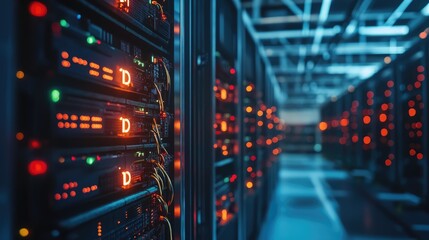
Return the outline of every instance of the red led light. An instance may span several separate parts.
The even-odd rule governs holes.
[[[29,11],[32,16],[37,17],[42,17],[46,16],[47,12],[47,8],[43,3],[36,1],[34,1],[29,4]]]
[[[385,165],[387,166],[391,166],[392,162],[390,159],[386,159],[388,160],[385,160]]]
[[[233,75],[236,74],[236,70],[234,68],[230,68],[229,72],[231,72],[229,73]]]
[[[46,162],[45,162],[41,160],[34,160],[30,162],[28,166],[28,170],[29,174],[34,176],[39,175],[45,174],[47,171],[47,166]]]
[[[35,149],[37,149],[41,147],[41,143],[39,141],[35,140],[31,140],[29,143],[30,148]]]

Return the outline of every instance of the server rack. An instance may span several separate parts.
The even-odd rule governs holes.
[[[173,73],[173,2],[141,1],[19,1],[6,22],[17,22],[15,35],[17,45],[10,48],[10,53],[16,55],[16,61],[12,58],[10,69],[15,72],[15,77],[7,79],[6,84],[14,84],[16,88],[5,88],[6,105],[15,100],[14,111],[7,115],[15,124],[7,123],[8,131],[14,131],[13,139],[7,136],[14,153],[10,166],[1,170],[11,171],[14,203],[11,209],[14,215],[13,221],[5,215],[5,220],[14,224],[9,230],[12,238],[53,239],[100,238],[136,238],[171,239],[172,227],[170,223],[173,197],[172,148],[173,93],[174,84],[171,80]]]
[[[357,101],[356,115],[359,120],[357,131],[352,129],[356,135],[354,143],[351,147],[345,146],[346,150],[356,151],[363,150],[361,154],[354,160],[353,169],[368,170],[370,180],[381,184],[383,190],[395,194],[409,194],[414,197],[407,202],[402,201],[383,203],[386,208],[392,210],[397,217],[405,223],[426,223],[428,219],[418,217],[410,219],[415,209],[427,210],[428,185],[429,181],[427,169],[428,165],[427,154],[427,130],[428,118],[425,110],[427,97],[428,40],[415,40],[413,47],[390,63],[386,65],[375,75],[358,86],[353,94],[339,97],[338,101],[345,102],[351,96],[353,108],[353,101]],[[324,156],[342,163],[341,156],[336,155],[334,148],[341,147],[339,131],[334,125],[332,119],[338,118],[342,111],[342,106],[338,109],[337,103],[328,103],[321,111],[323,121],[328,123],[326,128],[322,128]],[[402,211],[393,211],[399,207]],[[417,235],[422,238],[426,235]],[[337,107],[337,111],[331,110]]]

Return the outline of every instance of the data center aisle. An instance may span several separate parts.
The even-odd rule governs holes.
[[[275,196],[272,200],[264,225],[259,236],[259,240],[272,239],[333,239],[410,239],[401,227],[385,215],[370,201],[355,190],[346,171],[336,169],[331,162],[323,159],[320,155],[304,154],[289,154],[281,156],[280,161],[281,165],[279,181]]]

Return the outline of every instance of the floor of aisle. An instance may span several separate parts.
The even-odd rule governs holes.
[[[411,239],[400,226],[388,217],[368,199],[361,194],[353,185],[346,171],[336,169],[331,162],[323,159],[319,154],[286,154],[281,156],[280,161],[279,182],[259,237],[260,240],[275,239],[297,239],[301,240],[310,239],[383,239]]]

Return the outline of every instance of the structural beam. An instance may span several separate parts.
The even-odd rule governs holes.
[[[261,32],[257,32],[254,36],[258,39],[269,39],[288,38],[311,38],[315,36],[316,32],[316,30],[310,30],[306,33],[304,33],[301,29],[299,30],[283,30],[279,31]],[[335,27],[333,28],[322,29],[322,35],[327,37],[331,36],[335,36],[336,34],[340,32],[340,29]]]

